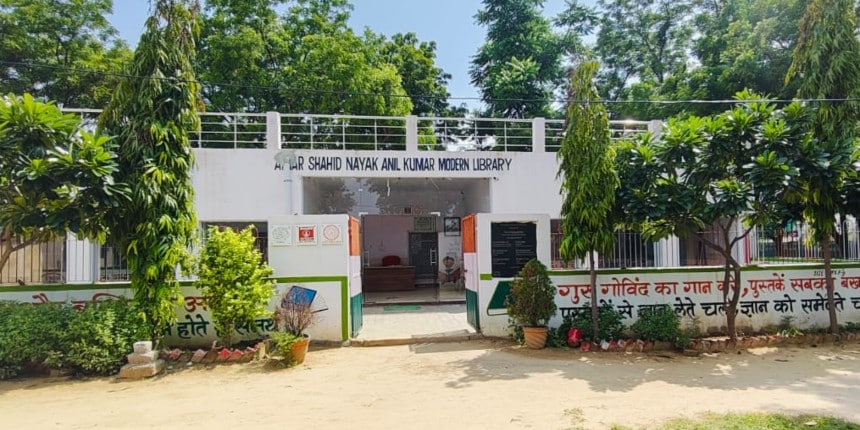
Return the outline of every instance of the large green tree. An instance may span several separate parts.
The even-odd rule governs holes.
[[[492,117],[521,118],[530,118],[550,115],[553,92],[563,80],[563,72],[560,66],[564,50],[559,35],[553,32],[549,20],[540,13],[545,0],[482,0],[483,7],[475,16],[477,23],[487,28],[486,40],[472,59],[470,71],[471,81],[479,90],[486,109],[484,115]]]
[[[201,46],[197,72],[205,83],[204,96],[211,110],[260,112],[271,110],[294,113],[311,113],[398,116],[413,113],[413,104],[405,88],[427,95],[448,97],[443,88],[447,78],[435,66],[435,52],[431,44],[419,44],[416,38],[407,36],[387,42],[369,31],[364,35],[358,35],[347,25],[352,5],[346,0],[258,0],[243,2],[228,0],[209,0],[203,17]],[[279,16],[276,7],[283,4],[287,6],[283,15]],[[421,108],[421,114],[428,108],[426,101]]]
[[[127,182],[131,189],[131,202],[110,213],[112,239],[126,251],[132,286],[136,300],[152,329],[152,335],[156,340],[164,328],[175,320],[175,305],[180,297],[176,274],[178,267],[187,265],[197,226],[191,179],[193,156],[188,137],[189,133],[199,129],[198,110],[203,106],[198,97],[199,88],[192,69],[195,55],[195,39],[198,33],[197,0],[159,0],[154,3],[125,79],[120,82],[111,101],[100,118],[100,128],[116,135],[119,148],[120,180]]]
[[[115,180],[118,164],[108,137],[97,133],[92,134],[80,128],[78,116],[63,114],[55,105],[38,102],[29,94],[19,97],[11,94],[0,99],[0,279],[5,279],[2,273],[12,253],[33,244],[63,237],[69,232],[104,241],[107,229],[103,221],[106,212],[127,202],[127,188]]]
[[[799,98],[813,99],[812,139],[803,148],[801,173],[802,187],[800,200],[804,206],[804,214],[812,228],[814,237],[822,246],[831,332],[835,334],[838,330],[831,265],[832,254],[831,245],[836,229],[837,214],[844,211],[840,204],[847,177],[854,172],[857,153],[858,121],[860,117],[860,104],[856,101],[860,91],[860,44],[856,33],[857,27],[854,2],[847,0],[811,0],[799,24],[799,36],[786,81],[797,81]]]
[[[30,93],[36,97],[51,100],[64,107],[100,108],[108,101],[118,80],[116,74],[130,58],[131,52],[105,17],[112,9],[112,0],[0,0],[0,61],[0,93]]]
[[[599,316],[595,253],[611,253],[615,242],[614,220],[611,216],[619,181],[614,166],[615,155],[610,139],[608,114],[599,97],[594,81],[598,68],[598,62],[584,62],[571,73],[571,91],[567,109],[565,132],[558,154],[559,164],[558,176],[561,181],[561,192],[563,199],[561,211],[563,236],[560,247],[560,255],[567,261],[586,258],[589,263],[591,290],[591,306],[593,339],[599,339]]]
[[[761,226],[781,216],[786,195],[794,186],[798,173],[794,160],[795,152],[807,139],[804,108],[797,102],[779,111],[770,103],[741,104],[723,113],[710,116],[670,120],[659,138],[648,134],[637,137],[634,144],[626,144],[619,150],[617,163],[622,169],[623,183],[616,212],[623,215],[625,223],[639,225],[646,238],[657,239],[673,235],[683,238],[693,238],[717,254],[724,264],[724,272],[722,292],[728,335],[736,339],[735,321],[742,290],[741,279],[741,264],[736,255],[737,246],[755,226]],[[758,94],[738,93],[737,98],[743,100],[760,99]]]

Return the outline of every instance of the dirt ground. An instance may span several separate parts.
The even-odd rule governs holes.
[[[149,380],[129,382],[108,378],[93,379],[47,378],[0,382],[0,413],[3,428],[67,429],[94,428],[127,429],[159,427],[211,429],[260,428],[534,428],[605,428],[613,424],[648,426],[679,416],[692,417],[704,412],[767,411],[826,414],[860,422],[860,342],[838,346],[769,348],[691,358],[670,354],[581,353],[561,350],[530,351],[499,341],[475,341],[462,343],[365,348],[312,349],[304,365],[285,369],[259,363],[194,367],[168,373]]]

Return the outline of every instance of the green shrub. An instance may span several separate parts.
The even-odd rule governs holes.
[[[35,370],[45,367],[60,367],[62,357],[68,349],[67,337],[65,333],[69,322],[75,314],[71,307],[58,304],[43,304],[39,305],[4,302],[0,304],[0,378],[14,377],[24,371]]]
[[[522,268],[512,282],[511,290],[505,302],[508,315],[520,325],[533,327],[545,325],[555,313],[557,308],[555,302],[556,291],[548,274],[546,266],[537,259],[532,259]]]
[[[215,227],[210,227],[207,233],[206,241],[200,255],[199,279],[196,284],[203,294],[205,302],[211,312],[215,328],[227,346],[232,346],[232,336],[236,326],[246,324],[254,330],[258,328],[254,322],[257,318],[270,316],[267,306],[274,293],[274,281],[264,279],[272,275],[274,269],[261,262],[261,253],[254,248],[253,226],[238,233],[228,228],[221,232]]]
[[[133,342],[148,339],[148,326],[143,319],[141,314],[131,302],[124,300],[111,300],[89,304],[71,319],[67,332],[69,349],[65,354],[65,364],[78,373],[109,375],[117,372],[124,363],[125,356],[133,351]]]
[[[680,318],[676,312],[669,306],[661,306],[654,308],[646,308],[639,311],[639,319],[630,327],[634,335],[640,339],[650,341],[664,341],[677,342],[682,334],[680,328]]]
[[[273,342],[275,347],[275,350],[282,356],[285,363],[291,363],[293,360],[291,350],[292,346],[298,342],[304,339],[304,336],[294,334],[290,332],[280,331],[274,331],[269,333],[269,335]]]
[[[16,376],[25,371],[43,371],[48,368],[67,369],[86,374],[111,374],[124,364],[125,355],[133,351],[132,342],[148,338],[148,327],[143,321],[138,310],[124,299],[90,304],[80,311],[76,311],[71,306],[52,303],[36,305],[16,303],[0,303],[0,378]]]
[[[609,305],[599,307],[598,320],[600,331],[604,339],[611,340],[622,338],[624,329],[623,316],[613,307]],[[577,328],[581,330],[584,341],[597,342],[603,339],[593,339],[592,320],[590,311],[578,312],[575,316],[569,316],[565,317],[558,330],[558,336],[563,336],[562,341],[566,344],[567,334],[570,328]],[[585,306],[591,305],[586,302]]]

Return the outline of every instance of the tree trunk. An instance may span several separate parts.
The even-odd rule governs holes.
[[[727,327],[731,326],[730,337],[735,342],[737,339],[736,318],[738,313],[738,309],[741,292],[741,267],[737,262],[733,262],[732,265],[734,277],[733,278],[734,287],[732,289],[732,296],[730,304],[727,310]]]
[[[599,312],[596,280],[595,257],[594,252],[589,252],[590,264],[590,274],[591,294],[592,298],[591,303],[592,329],[593,335],[593,339],[596,343],[600,341],[599,316]]]
[[[823,237],[822,243],[824,262],[824,274],[826,282],[827,306],[829,312],[830,328],[830,332],[833,334],[838,334],[839,328],[835,305],[834,288],[834,284],[832,276],[832,271],[831,262],[832,258],[830,246],[830,235]]]
[[[737,338],[735,325],[736,319],[736,315],[735,308],[733,304],[735,300],[735,288],[732,288],[731,278],[732,268],[729,257],[724,257],[725,261],[724,266],[723,293],[723,304],[726,317],[726,328],[728,336],[733,340]],[[729,299],[729,291],[732,290],[732,297]]]

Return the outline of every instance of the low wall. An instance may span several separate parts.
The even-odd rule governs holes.
[[[703,331],[723,331],[725,326],[725,310],[723,304],[723,268],[675,268],[671,269],[610,270],[598,271],[598,303],[610,305],[622,314],[625,325],[633,324],[643,309],[668,304],[682,317],[682,325],[696,319]],[[819,265],[793,266],[745,267],[741,278],[742,287],[737,324],[739,330],[750,332],[777,325],[785,317],[792,317],[792,324],[801,329],[829,326],[829,321],[823,268]],[[592,297],[588,271],[569,271],[565,272],[551,272],[551,278],[557,290],[555,301],[559,310],[549,324],[558,327],[564,316],[589,311]],[[489,336],[508,336],[508,318],[503,303],[509,289],[511,278],[494,278],[485,272],[480,277],[479,293],[482,305],[480,323],[483,334]],[[836,264],[832,272],[835,285],[835,305],[840,322],[860,322],[860,264]]]
[[[312,308],[316,314],[315,322],[307,331],[313,339],[327,341],[342,341],[348,339],[347,307],[348,303],[347,278],[333,276],[331,277],[297,278],[277,278],[277,292],[269,303],[269,309],[274,310],[278,296],[290,288],[299,287],[313,291]],[[111,300],[123,297],[131,299],[134,295],[127,284],[92,284],[90,285],[53,285],[6,287],[0,288],[0,300],[5,300],[36,304],[49,303],[65,303],[80,309],[90,303],[105,300]],[[192,286],[184,286],[180,288],[184,297],[183,302],[177,308],[177,323],[165,329],[165,343],[172,347],[207,347],[218,338],[210,313],[199,290]],[[272,318],[261,318],[256,321],[257,334],[250,326],[237,328],[235,340],[249,340],[261,338],[274,328]]]

